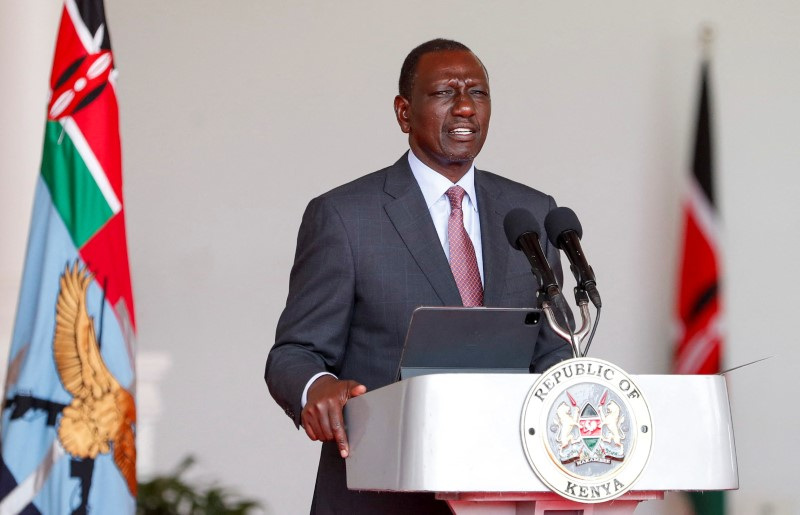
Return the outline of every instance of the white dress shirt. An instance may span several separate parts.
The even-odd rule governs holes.
[[[462,201],[463,220],[465,228],[472,242],[474,247],[482,284],[484,279],[480,225],[474,179],[474,165],[472,165],[466,174],[455,184],[441,174],[435,171],[423,163],[409,150],[408,159],[413,175],[420,187],[445,254],[449,260],[448,222],[451,210],[450,202],[445,193],[449,188],[455,185],[461,186],[466,192]],[[336,376],[328,372],[320,372],[311,377],[304,389],[301,400],[301,407],[305,407],[309,387],[315,380],[324,375]]]
[[[410,150],[408,160],[413,174],[421,189],[445,254],[449,260],[448,222],[451,210],[449,198],[444,194],[449,188],[455,185],[460,186],[467,192],[462,201],[463,220],[465,228],[472,242],[474,247],[482,284],[484,279],[481,238],[477,199],[474,180],[474,165],[472,165],[466,174],[455,184],[441,174],[430,168],[419,160]]]

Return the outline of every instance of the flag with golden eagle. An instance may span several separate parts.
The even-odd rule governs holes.
[[[125,231],[117,99],[115,91],[116,72],[102,0],[66,0],[58,34],[51,77],[41,170],[37,182],[26,259],[13,334],[2,411],[2,444],[0,450],[0,513],[134,513],[136,484],[135,461],[134,344],[135,324]]]

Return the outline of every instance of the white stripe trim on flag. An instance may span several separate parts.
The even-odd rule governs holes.
[[[687,204],[691,211],[694,215],[700,229],[709,242],[712,248],[717,251],[721,248],[719,224],[717,215],[701,187],[693,175],[689,180],[687,191]]]
[[[119,72],[116,68],[112,68],[109,74],[108,81],[109,84],[111,85],[115,95],[116,95],[116,83],[118,78]]]
[[[65,131],[74,144],[104,197],[109,206],[114,214],[118,213],[121,209],[122,205],[112,188],[103,169],[82,133],[72,117],[66,116],[60,120]]]
[[[65,0],[65,7],[70,17],[77,34],[88,54],[93,54],[99,52],[99,45],[95,48],[94,38],[85,24],[81,16],[78,8],[74,0]]]
[[[675,374],[689,374],[696,373],[713,350],[715,346],[715,341],[720,339],[722,334],[722,321],[720,316],[717,312],[708,322],[705,328],[694,336],[686,345],[676,358]]]
[[[65,452],[58,439],[54,439],[53,443],[37,469],[5,496],[0,504],[0,515],[14,515],[19,513],[32,502],[43,486],[49,475],[55,462],[63,456]]]

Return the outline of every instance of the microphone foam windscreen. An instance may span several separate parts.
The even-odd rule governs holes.
[[[549,212],[545,219],[545,228],[548,238],[552,244],[558,248],[561,248],[558,238],[564,231],[576,231],[579,239],[582,238],[582,227],[577,216],[574,211],[567,207],[559,207]]]
[[[534,233],[538,236],[541,232],[540,225],[532,213],[523,208],[514,208],[507,213],[504,219],[504,227],[507,238],[511,246],[519,251],[520,249],[518,242],[519,237],[526,233]]]

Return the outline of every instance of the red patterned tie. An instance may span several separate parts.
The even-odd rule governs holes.
[[[450,264],[464,307],[483,306],[483,290],[475,252],[472,242],[464,226],[463,219],[462,200],[466,192],[461,186],[453,186],[445,192],[450,202],[451,208],[448,224],[448,231]]]

